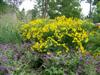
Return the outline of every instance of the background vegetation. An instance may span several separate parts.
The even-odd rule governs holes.
[[[81,13],[80,2],[81,0],[35,0],[38,2],[37,3],[34,8],[26,13],[24,9],[21,11],[18,10],[18,6],[25,0],[0,0],[0,75],[8,75],[6,74],[13,75],[99,75],[100,73],[100,27],[99,25],[95,25],[94,23],[99,22],[100,9],[99,8],[100,4],[100,0],[84,0],[91,4],[90,5],[90,12],[88,16],[84,18],[83,17]],[[93,5],[97,5],[96,6],[95,10],[91,9]]]

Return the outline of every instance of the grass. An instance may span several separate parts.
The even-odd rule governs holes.
[[[10,14],[2,15],[0,18],[0,43],[20,43],[21,42],[21,38],[18,31],[18,28],[16,16],[14,13],[12,13]]]

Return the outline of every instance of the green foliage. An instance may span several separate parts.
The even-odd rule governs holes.
[[[0,0],[0,4],[3,3],[3,0]]]
[[[21,11],[17,10],[16,14],[17,18],[20,22],[22,22],[26,23],[27,21],[27,15],[25,13],[25,9],[24,9]]]
[[[32,19],[35,19],[39,17],[39,13],[37,8],[36,5],[32,11]]]
[[[83,25],[82,24],[82,28],[86,29],[84,30],[87,31],[89,34],[88,33],[89,37],[88,41],[89,40],[87,43],[87,44],[84,45],[84,42],[83,44],[87,51],[93,52],[91,53],[93,54],[97,53],[97,55],[100,55],[100,40],[99,36],[100,38],[100,33],[99,26],[96,27],[94,24],[89,21],[85,21]]]
[[[65,14],[64,15],[66,16],[57,17],[54,19],[37,19],[20,26],[16,19],[17,18],[13,15],[14,13],[2,15],[0,17],[0,47],[3,43],[4,49],[0,48],[0,69],[3,65],[5,69],[6,67],[6,71],[2,70],[0,70],[0,71],[0,75],[4,75],[7,73],[6,72],[12,75],[100,75],[95,72],[99,69],[97,69],[97,65],[99,58],[94,59],[92,55],[91,55],[92,52],[95,56],[100,54],[100,30],[94,26],[95,25],[88,20],[83,20],[85,21],[75,18],[65,18],[68,17],[79,17],[80,11],[79,5],[78,0],[56,0],[59,2],[54,2],[54,0],[51,0],[50,4],[49,2],[50,8],[48,9],[48,13],[50,17],[50,18],[54,18],[56,16]],[[17,17],[21,20],[25,22],[27,22],[26,19],[24,12],[18,12]],[[33,18],[38,14],[34,9],[33,15],[34,13]],[[62,13],[60,14],[55,12],[56,8],[60,12]],[[59,7],[56,6],[60,4],[63,4],[63,6],[58,8]],[[12,43],[10,48],[10,46],[6,43]],[[2,9],[5,7],[0,6],[0,9]],[[5,47],[4,44],[7,44],[8,47]],[[23,45],[22,43],[22,37],[24,42]],[[19,33],[19,32],[21,32],[21,37]],[[38,0],[39,2],[43,0]],[[19,30],[21,26],[21,30],[19,31]],[[0,0],[1,4],[2,3],[1,1],[3,0]],[[25,42],[28,42],[27,45]],[[91,53],[88,53],[88,51],[91,52]],[[21,43],[20,45],[17,43]],[[67,11],[69,12],[64,12]]]
[[[90,33],[88,45],[87,46],[88,50],[90,50],[93,54],[97,53],[97,55],[100,55],[100,30],[96,28],[96,30],[95,30]]]
[[[93,4],[96,5],[100,0],[94,0]]]
[[[1,0],[0,1],[1,1],[0,4],[0,15],[4,15],[2,14],[8,13],[14,11],[14,8],[10,5],[9,5],[5,2]]]
[[[2,3],[2,0],[1,0],[0,7],[0,14],[3,13],[5,13],[7,9],[6,6],[7,8],[7,3],[6,5],[3,1]]]
[[[83,30],[84,28],[86,32],[87,31],[89,33],[95,29],[95,24],[93,24],[91,20],[87,19],[88,20],[84,20],[84,22],[82,26]]]
[[[2,65],[10,68],[6,70],[9,71],[9,74],[16,75],[65,75],[63,74],[74,75],[78,74],[85,75],[99,75],[97,74],[96,73],[96,68],[95,64],[98,62],[92,58],[92,56],[87,55],[83,57],[80,53],[69,53],[67,56],[66,53],[62,54],[58,56],[58,55],[51,53],[53,54],[41,54],[33,52],[31,53],[27,47],[28,44],[22,46],[16,45],[15,44],[16,48],[16,50],[14,50],[15,48],[15,46],[14,49],[9,48],[4,51],[5,50],[0,49],[0,54],[1,52],[0,58],[0,62],[1,60],[0,65]],[[3,57],[7,57],[7,59],[3,60],[1,58]],[[42,61],[40,60],[44,61],[42,63],[42,65],[41,65],[38,63]],[[1,71],[1,73],[4,73],[5,75],[6,72]]]
[[[64,75],[64,73],[63,69],[59,68],[58,68],[51,66],[51,67],[44,70],[42,74],[43,75]]]
[[[21,45],[13,44],[11,46],[8,44],[6,45],[10,47],[5,49],[0,49],[0,67],[2,66],[6,69],[2,71],[1,68],[0,69],[0,73],[4,74],[5,75],[5,74],[16,75],[36,75],[38,74],[34,74],[36,73],[34,69],[30,68],[30,64],[31,66],[30,61],[34,59],[34,57],[31,52],[30,53],[27,49],[27,45],[23,44],[25,45]]]
[[[1,20],[0,18],[0,43],[21,43],[21,39],[20,35],[18,31],[18,26],[16,21],[16,17],[15,16],[10,14],[5,14],[7,15],[3,15],[2,18]],[[10,19],[14,18],[13,19],[13,20]],[[12,14],[13,14],[13,13],[12,12]]]
[[[80,14],[81,10],[79,2],[79,0],[35,0],[37,1],[37,5],[35,6],[38,8],[33,10],[36,10],[32,12],[36,13],[37,9],[38,10],[38,11],[41,15],[40,16],[42,15],[43,16],[49,17],[54,19],[55,17],[65,15],[67,17],[75,17],[80,18]]]
[[[53,0],[48,3],[49,5],[48,12],[48,16],[49,14],[50,18],[54,18],[61,15],[65,15],[67,17],[78,17],[79,18],[80,17],[80,13],[81,9],[80,10],[79,0],[59,0],[55,2],[54,0]]]
[[[93,21],[96,22],[100,22],[100,0],[98,3],[97,1],[95,12],[93,14]]]
[[[58,75],[61,73],[63,73],[61,75],[65,74],[72,75],[80,74],[83,75],[97,75],[96,70],[95,64],[94,61],[95,61],[92,57],[92,56],[87,55],[84,57],[81,56],[81,54],[77,53],[73,54],[69,54],[67,55],[65,54],[57,56],[59,55],[54,55],[50,54],[53,55],[47,59],[46,58],[46,62],[44,62],[45,69],[42,70],[43,75],[46,75],[44,74],[49,75],[57,75],[55,74],[57,71]]]
[[[93,64],[88,64],[84,65],[85,69],[84,70],[86,75],[98,75],[96,72],[95,65]]]

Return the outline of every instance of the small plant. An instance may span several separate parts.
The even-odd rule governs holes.
[[[64,70],[61,68],[56,68],[58,67],[51,66],[51,67],[44,70],[42,74],[43,75],[64,75]]]

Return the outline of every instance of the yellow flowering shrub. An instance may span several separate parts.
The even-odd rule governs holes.
[[[82,26],[84,22],[85,21],[83,21],[79,19],[67,18],[64,16],[60,16],[62,17],[58,17],[52,20],[39,19],[35,20],[32,21],[27,24],[24,24],[21,28],[22,38],[23,36],[24,40],[28,40],[33,42],[31,46],[31,49],[38,52],[54,52],[58,54],[64,53],[67,52],[65,53],[72,51],[79,51],[83,53],[85,52],[85,50],[82,44],[82,42],[87,42],[88,40],[88,34],[82,27]]]

